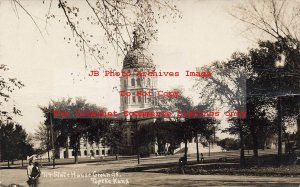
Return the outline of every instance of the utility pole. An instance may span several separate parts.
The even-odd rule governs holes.
[[[55,167],[55,151],[54,147],[53,134],[53,129],[52,114],[50,110],[50,123],[51,137],[52,151],[53,166],[53,170]]]

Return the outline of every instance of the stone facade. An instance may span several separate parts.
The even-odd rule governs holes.
[[[157,90],[157,77],[142,76],[138,76],[138,71],[144,72],[151,71],[155,71],[155,66],[152,59],[151,55],[148,51],[144,43],[137,38],[136,32],[135,35],[133,45],[124,58],[122,72],[130,72],[130,76],[124,76],[120,77],[120,90],[131,94],[128,96],[120,96],[120,116],[126,111],[130,112],[143,111],[154,111],[154,105],[156,104]],[[155,145],[151,145],[137,148],[135,144],[133,139],[135,131],[142,125],[146,125],[150,123],[155,121],[155,118],[151,118],[143,119],[138,117],[134,118],[127,117],[127,121],[123,125],[126,139],[124,143],[124,147],[121,151],[122,154],[137,154],[137,152],[144,154],[152,154],[156,153],[157,149]]]

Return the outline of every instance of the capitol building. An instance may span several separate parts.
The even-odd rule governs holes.
[[[101,157],[116,153],[123,155],[134,155],[138,154],[145,155],[152,155],[164,150],[168,150],[168,145],[158,145],[158,143],[151,143],[141,146],[135,144],[134,136],[140,127],[153,124],[158,118],[154,116],[135,116],[123,115],[130,112],[135,113],[158,113],[160,112],[157,107],[158,88],[157,87],[157,76],[138,76],[137,72],[155,72],[156,68],[153,61],[152,57],[147,48],[147,44],[139,38],[136,32],[134,32],[134,40],[133,44],[128,51],[123,61],[122,74],[126,74],[126,76],[120,76],[120,105],[118,116],[117,119],[122,121],[122,126],[125,138],[122,146],[117,151],[105,146],[101,144],[90,144],[82,139],[80,145],[80,149],[78,152],[78,158],[85,157]],[[70,158],[74,157],[74,151],[70,149],[61,148],[59,152],[59,158]],[[188,153],[196,153],[195,142],[188,143]],[[209,152],[221,151],[220,147],[213,144],[212,143]],[[184,147],[183,142],[178,148],[174,150],[174,153],[182,153]],[[203,147],[200,143],[199,145],[201,152],[208,152],[208,147]],[[126,93],[124,96],[121,92]]]
[[[148,51],[144,42],[139,39],[135,31],[133,44],[130,48],[125,56],[123,63],[122,72],[127,73],[127,76],[120,76],[120,90],[122,90],[131,93],[130,96],[120,96],[120,112],[118,118],[124,121],[122,125],[124,130],[125,140],[123,145],[120,149],[120,154],[126,155],[137,154],[137,149],[134,143],[133,136],[135,131],[142,125],[146,125],[152,122],[155,122],[155,117],[149,118],[143,118],[139,117],[135,118],[128,116],[128,118],[124,120],[124,112],[155,111],[154,107],[156,103],[157,91],[157,77],[140,77],[136,75],[137,71],[155,71],[155,67],[151,55]],[[115,152],[106,146],[106,147],[101,144],[90,144],[81,138],[80,148],[77,154],[79,158],[86,157],[101,157],[106,156]],[[73,149],[60,148],[59,153],[59,158],[72,158],[75,156]],[[157,145],[153,144],[149,144],[149,146],[139,148],[142,153],[153,154],[157,152]],[[146,92],[151,93],[151,96],[147,95],[142,96],[139,92]]]
[[[157,76],[137,76],[137,72],[150,72],[155,71],[155,66],[153,62],[152,56],[147,49],[147,46],[144,41],[141,41],[136,33],[134,33],[134,40],[133,44],[130,49],[127,53],[124,59],[123,64],[122,72],[131,72],[127,74],[131,76],[124,76],[120,77],[120,90],[129,93],[128,96],[120,96],[120,116],[124,116],[124,112],[156,112],[155,106],[157,101]],[[138,147],[134,144],[134,133],[140,126],[155,122],[156,118],[154,117],[146,117],[146,118],[138,116],[137,117],[127,116],[126,123],[125,121],[123,125],[125,136],[125,140],[123,148],[121,151],[122,154],[137,154],[138,152],[143,154],[152,154],[156,153],[158,148],[156,144],[149,144],[148,146]],[[149,93],[147,94],[138,94],[140,93]]]

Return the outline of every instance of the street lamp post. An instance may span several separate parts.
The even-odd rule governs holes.
[[[282,117],[281,100],[281,96],[279,93],[278,97],[278,101],[277,105],[278,109],[278,143],[278,165],[281,166],[282,162]],[[279,76],[279,85],[278,89],[281,89],[282,83],[281,85],[282,72],[283,68],[285,65],[285,55],[283,54],[281,54],[279,59],[276,62],[275,60],[275,65],[278,69],[280,71],[278,71],[280,75]]]

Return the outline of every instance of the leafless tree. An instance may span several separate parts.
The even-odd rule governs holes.
[[[300,1],[296,0],[247,0],[246,3],[244,1],[233,8],[230,12],[230,14],[242,22],[246,25],[246,32],[251,33],[256,35],[261,34],[265,37],[268,36],[279,41],[286,37],[295,47],[299,47],[299,41],[300,33]]]
[[[11,95],[16,89],[20,89],[25,86],[21,81],[16,78],[11,77],[7,77],[5,76],[5,72],[9,70],[8,66],[4,65],[5,64],[0,64],[0,73],[1,71],[0,78],[0,122],[3,122],[3,124],[6,120],[14,118],[13,117],[13,115],[22,115],[20,110],[15,107],[16,106],[10,107],[5,106],[12,101]]]
[[[158,30],[156,26],[160,18],[169,20],[177,17],[181,18],[180,12],[175,5],[168,0],[94,0],[96,1],[88,0],[73,1],[67,0],[43,0],[43,5],[48,6],[46,14],[46,26],[49,19],[57,19],[71,30],[73,34],[73,37],[64,37],[69,42],[73,41],[85,57],[89,55],[102,66],[104,57],[106,53],[107,45],[104,45],[99,36],[99,34],[103,34],[106,40],[112,45],[118,56],[125,55],[129,45],[132,43],[132,34],[137,28],[144,41],[148,41],[152,39],[156,39],[156,34]],[[26,13],[30,18],[39,31],[42,36],[43,34],[40,26],[27,8],[23,4],[26,2],[23,0],[10,0],[14,10],[17,16],[19,8]],[[64,16],[55,15],[57,11],[53,11],[57,7],[60,9]],[[90,28],[95,29],[92,33]]]

